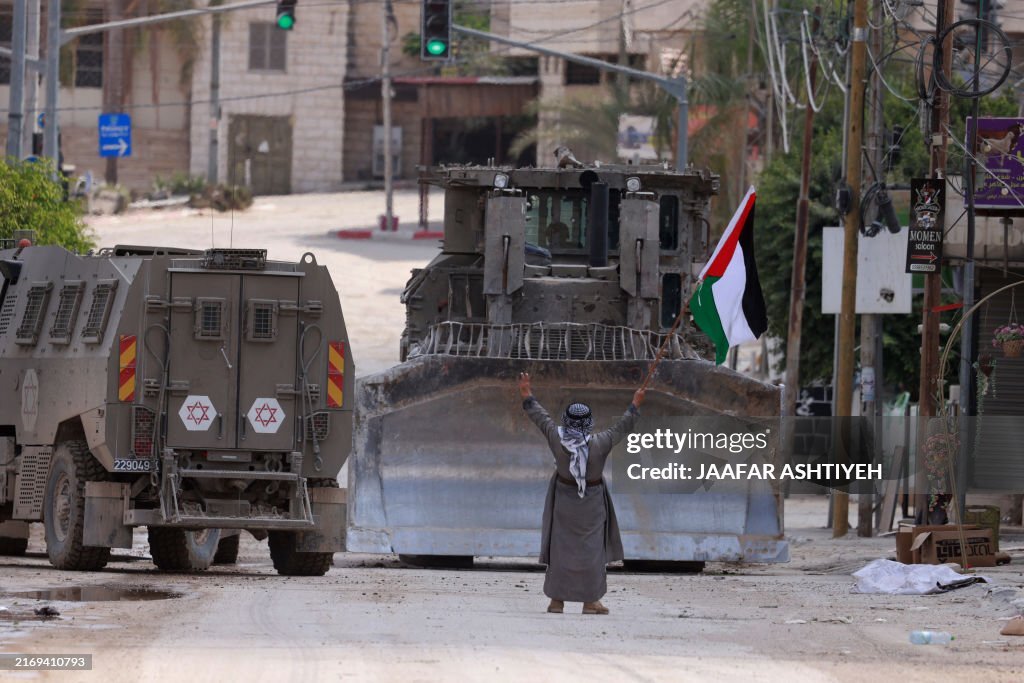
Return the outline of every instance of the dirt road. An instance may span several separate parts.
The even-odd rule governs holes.
[[[119,552],[106,571],[94,573],[62,573],[49,568],[37,527],[27,558],[0,558],[0,652],[43,654],[92,653],[95,668],[85,673],[10,673],[0,678],[72,681],[295,681],[576,680],[645,681],[720,680],[851,681],[1024,681],[1024,639],[997,635],[1024,585],[1024,555],[1016,553],[1013,565],[985,570],[1000,590],[979,584],[935,597],[895,597],[853,594],[850,573],[875,558],[892,556],[893,538],[833,540],[821,527],[826,515],[826,499],[793,497],[785,505],[793,562],[775,566],[711,565],[701,576],[613,572],[605,602],[613,612],[605,617],[577,614],[546,614],[542,572],[532,562],[483,561],[472,571],[404,569],[394,557],[337,554],[335,568],[324,578],[282,578],[274,574],[265,545],[244,534],[240,564],[193,576],[159,574],[148,559],[144,531],[137,532],[136,549]],[[294,259],[309,250],[330,267],[341,295],[360,376],[395,364],[405,312],[397,299],[411,269],[425,264],[436,252],[436,244],[385,241],[349,242],[327,235],[338,228],[371,226],[382,205],[379,193],[259,198],[251,211],[234,215],[234,245],[267,248],[273,258]],[[232,242],[230,215],[174,211],[92,219],[100,244],[134,243],[200,247]],[[32,599],[26,591],[95,586],[174,591],[179,597],[152,601],[74,602]],[[918,627],[952,631],[958,639],[948,646],[913,646],[907,634]],[[416,215],[416,194],[404,191],[396,196],[396,213],[410,219]],[[58,609],[60,617],[39,621],[32,612],[45,603]],[[1007,546],[1024,545],[1024,532],[1003,536]],[[439,220],[442,206],[435,197],[430,216]]]
[[[302,681],[571,680],[660,681],[737,679],[755,681],[1018,681],[1024,679],[1024,638],[999,637],[1002,620],[1014,612],[1008,601],[1024,586],[1020,553],[1014,565],[986,570],[1002,590],[980,584],[943,595],[920,597],[851,594],[851,571],[892,551],[892,538],[832,540],[818,525],[825,515],[824,498],[791,499],[787,513],[796,523],[789,531],[795,560],[786,566],[712,566],[701,576],[612,572],[606,604],[613,610],[608,617],[545,614],[541,572],[531,562],[483,561],[473,571],[403,569],[393,557],[337,554],[335,567],[325,578],[284,578],[274,575],[265,545],[244,535],[240,564],[193,576],[159,574],[145,557],[144,534],[136,552],[123,553],[102,573],[69,574],[50,570],[37,538],[27,558],[0,560],[0,652],[93,653],[93,672],[17,674],[18,679],[130,681]],[[179,598],[141,602],[43,602],[10,595],[29,590],[101,585],[122,588],[147,587],[181,593]],[[908,643],[909,630],[928,627],[952,632],[958,637],[950,646],[916,646]],[[32,620],[31,611],[42,603],[57,607],[62,616],[48,621]]]

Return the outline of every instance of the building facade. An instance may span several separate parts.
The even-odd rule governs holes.
[[[275,27],[273,6],[228,13],[221,18],[219,112],[210,104],[212,17],[202,19],[207,44],[197,57],[192,82],[194,100],[190,120],[190,172],[207,176],[210,156],[210,127],[218,129],[217,180],[251,187],[255,194],[284,194],[294,192],[321,192],[341,189],[343,178],[343,140],[345,121],[343,85],[349,38],[350,2],[299,4],[296,27],[288,32]]]
[[[170,30],[152,28],[124,34],[125,58],[122,78],[124,103],[119,109],[132,116],[132,156],[118,160],[118,182],[137,191],[149,189],[156,176],[168,176],[188,169],[189,111],[190,87],[186,65],[188,45],[181,45]],[[80,37],[62,50],[61,88],[59,97],[61,144],[65,165],[73,166],[77,175],[89,175],[97,182],[103,182],[107,163],[99,156],[98,115],[104,112],[104,87],[111,80],[110,57],[111,33],[99,33]],[[65,18],[64,26],[100,23],[110,19],[109,3],[94,1],[83,4]],[[40,77],[30,69],[27,78],[36,78],[38,83],[35,107],[26,101],[25,127],[31,129],[24,148],[26,156],[32,151],[30,132],[41,131],[39,115],[45,108],[45,93]],[[0,0],[0,44],[9,48],[12,35],[12,2]],[[0,57],[0,101],[5,107],[9,99],[10,62]],[[6,139],[8,118],[5,114],[0,119],[0,139]],[[40,34],[41,50],[45,51],[45,9]]]

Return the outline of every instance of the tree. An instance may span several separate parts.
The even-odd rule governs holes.
[[[830,380],[832,372],[833,346],[833,316],[821,314],[822,231],[824,227],[841,225],[841,218],[831,203],[842,174],[842,101],[833,96],[816,116],[810,194],[810,216],[806,280],[806,304],[801,349],[801,385]],[[769,334],[777,341],[780,354],[785,357],[793,239],[799,183],[799,153],[795,150],[787,155],[778,154],[758,177],[757,231],[757,250],[769,321]],[[915,395],[919,384],[921,300],[915,297],[912,313],[905,315],[885,315],[883,322],[884,383],[893,387],[901,384]],[[899,162],[888,175],[889,184],[908,186],[911,178],[927,176],[928,154],[917,119],[916,108],[887,106],[885,112],[886,126],[905,125]],[[981,101],[983,115],[1013,115],[1017,111],[1010,89]],[[954,138],[962,141],[969,102],[954,100],[950,120]],[[954,143],[950,145],[947,174],[959,174],[963,168],[963,151]],[[910,75],[895,69],[886,73],[886,80],[898,86]],[[942,322],[956,323],[958,312],[943,313]],[[949,367],[956,367],[958,357],[955,351]],[[903,222],[909,219],[905,208]],[[947,278],[944,287],[953,285]],[[865,167],[869,177],[873,169]],[[951,303],[957,297],[946,297]]]
[[[7,163],[0,163],[0,206],[5,207],[0,213],[0,239],[12,239],[16,230],[35,230],[37,244],[55,244],[80,253],[94,246],[92,238],[87,234],[77,205],[65,200],[63,187],[52,179],[53,167],[49,161],[27,162],[11,160]]]

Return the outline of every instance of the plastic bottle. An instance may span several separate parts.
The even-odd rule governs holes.
[[[909,640],[913,644],[946,644],[955,639],[949,632],[942,631],[916,630],[911,632]]]

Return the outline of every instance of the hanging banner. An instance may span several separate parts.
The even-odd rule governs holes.
[[[945,179],[911,179],[911,213],[906,265],[906,273],[937,273],[941,268],[945,199]]]
[[[978,162],[976,169],[974,198],[976,209],[983,212],[1007,215],[1021,215],[1024,211],[1024,119],[1016,117],[978,118],[977,123],[977,136],[974,154]],[[975,120],[968,116],[966,128],[967,148],[973,137]]]

